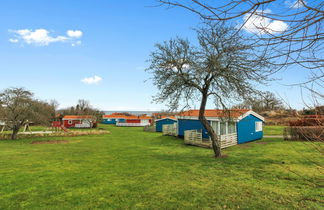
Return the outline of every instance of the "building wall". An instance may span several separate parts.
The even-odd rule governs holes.
[[[126,123],[141,123],[141,120],[139,119],[128,119],[127,118]]]
[[[69,120],[63,120],[63,123],[64,127],[69,128],[73,127],[71,128],[75,127],[75,124],[80,124],[80,120],[71,120],[72,122],[72,124],[69,124]]]
[[[237,124],[238,142],[238,144],[256,140],[261,139],[263,136],[263,131],[256,132],[255,123],[257,122],[261,122],[263,121],[259,119],[252,115],[250,115],[240,120]]]
[[[178,135],[182,137],[184,136],[184,131],[189,130],[202,130],[202,137],[205,138],[209,138],[209,136],[206,130],[203,126],[199,120],[192,120],[182,119],[178,119]]]
[[[126,119],[118,119],[117,121],[121,123],[126,123]]]
[[[156,132],[162,132],[162,129],[163,125],[172,124],[176,123],[178,121],[171,119],[161,119],[163,120],[156,121]]]
[[[109,119],[103,119],[102,123],[103,121],[103,124],[116,124],[116,119],[112,119],[108,120]]]

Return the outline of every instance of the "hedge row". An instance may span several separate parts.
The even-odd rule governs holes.
[[[287,140],[307,141],[324,141],[324,126],[289,126],[291,127],[286,127],[284,130],[284,139]]]
[[[97,130],[93,131],[79,131],[61,132],[45,133],[23,134],[19,134],[17,135],[17,139],[24,139],[42,137],[69,137],[78,136],[93,135],[97,135],[108,134],[111,132],[107,131],[100,130]],[[11,134],[7,133],[3,134],[0,134],[0,140],[7,140],[11,139]]]

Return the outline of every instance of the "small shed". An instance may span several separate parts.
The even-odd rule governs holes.
[[[67,115],[62,118],[63,123],[64,127],[69,128],[91,128],[95,126],[97,122],[96,121],[96,117],[91,115]]]
[[[175,123],[177,123],[177,121],[175,117],[166,117],[164,118],[155,120],[156,133],[157,132],[162,132],[163,130],[163,125],[171,125]]]
[[[208,121],[218,136],[219,135],[222,139],[230,138],[232,140],[234,135],[236,144],[239,144],[256,140],[263,138],[263,126],[264,118],[258,114],[251,110],[238,109],[226,110],[218,110],[205,110],[205,116]],[[180,113],[177,117],[178,121],[178,134],[180,137],[184,137],[186,131],[190,130],[194,131],[198,131],[202,134],[202,139],[208,140],[209,138],[208,132],[205,129],[201,123],[198,118],[199,114],[199,110],[191,110]]]
[[[130,116],[127,116],[121,113],[114,113],[110,115],[103,115],[102,119],[102,123],[105,124],[111,124],[115,125],[118,122],[126,122],[126,119]]]

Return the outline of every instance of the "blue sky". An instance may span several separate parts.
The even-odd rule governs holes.
[[[56,99],[62,107],[74,105],[78,99],[88,99],[95,107],[105,110],[156,110],[165,109],[164,105],[151,103],[152,97],[157,91],[150,81],[144,82],[149,79],[149,75],[144,71],[150,53],[154,48],[154,44],[178,36],[194,38],[195,34],[191,29],[201,22],[197,16],[185,10],[178,8],[168,10],[162,7],[152,7],[157,3],[153,0],[143,0],[139,1],[129,0],[120,1],[92,0],[75,1],[69,0],[1,0],[0,8],[0,89],[11,87],[24,87],[34,92],[37,98],[49,100]],[[277,74],[276,78],[284,78],[283,80],[277,81],[266,87],[259,88],[275,92],[285,99],[294,107],[299,108],[304,107],[300,100],[300,92],[298,88],[291,88],[281,85],[303,81],[307,76],[306,71],[298,68]],[[28,35],[38,29],[46,30],[50,38],[38,44]],[[81,81],[86,78],[91,83],[93,76],[97,76],[98,84],[87,84]],[[18,30],[29,29],[25,32]]]

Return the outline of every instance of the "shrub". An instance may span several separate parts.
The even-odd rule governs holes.
[[[324,124],[324,116],[322,115],[305,115],[307,116],[303,116],[303,118],[297,120],[291,121],[289,123],[290,126],[323,126]]]
[[[323,141],[324,139],[324,126],[289,126],[291,127],[286,127],[284,130],[284,139],[286,140],[313,141]]]

